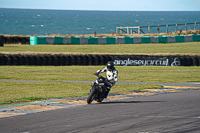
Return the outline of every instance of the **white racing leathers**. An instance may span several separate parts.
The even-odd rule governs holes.
[[[118,78],[118,72],[115,68],[111,71],[108,70],[107,67],[106,67],[101,70],[96,71],[99,73],[107,72],[106,73],[106,77],[108,81],[108,85],[110,86],[109,90],[112,86],[116,85],[115,84],[118,80],[117,76]]]

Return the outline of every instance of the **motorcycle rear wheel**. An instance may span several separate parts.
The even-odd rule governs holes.
[[[95,89],[92,89],[87,99],[87,103],[89,104],[94,100],[94,96],[96,91]]]

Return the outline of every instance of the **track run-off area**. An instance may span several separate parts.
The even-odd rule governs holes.
[[[0,107],[0,118],[16,116],[45,111],[59,109],[74,107],[78,106],[87,105],[87,97],[77,97],[79,98],[63,99],[53,99],[49,100],[32,102],[28,103],[3,106]],[[124,92],[112,94],[109,94],[108,98],[103,100],[103,102],[118,101],[123,99],[127,99],[134,98],[140,96],[149,96],[161,94],[172,93],[183,91],[190,90],[200,89],[200,83],[196,82],[192,82],[188,83],[153,83],[156,84],[160,84],[164,86],[163,88],[149,89],[145,89],[138,91]],[[48,81],[51,81],[49,80],[16,80],[0,79],[0,81],[9,81],[28,82]],[[119,81],[118,84],[141,84],[152,83],[150,82],[135,82],[127,81],[129,82],[123,81]],[[64,80],[60,80],[58,81],[65,82],[93,82],[91,81],[74,81]],[[93,101],[93,104],[98,104],[97,102]]]
[[[149,89],[144,89],[139,91],[123,92],[121,93],[109,94],[108,98],[101,103],[93,101],[91,105],[87,105],[86,101],[87,97],[83,97],[63,99],[54,99],[13,105],[3,106],[0,107],[0,131],[5,132],[19,132],[21,133],[46,132],[114,132],[151,133],[168,132],[196,132],[200,131],[200,125],[199,104],[200,96],[199,98],[200,90],[200,83],[196,82],[190,82],[186,83],[153,83],[163,85],[163,88]],[[118,84],[145,84],[150,82],[118,82]],[[35,80],[15,80],[14,81],[25,82],[35,82]],[[67,81],[63,80],[62,82],[92,82],[90,81]],[[13,80],[2,80],[1,81],[13,81]]]

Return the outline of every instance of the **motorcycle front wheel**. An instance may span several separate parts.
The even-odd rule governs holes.
[[[104,100],[104,98],[100,98],[96,101],[100,103]]]
[[[96,91],[95,89],[92,89],[87,99],[87,103],[89,104],[94,100],[94,96]]]

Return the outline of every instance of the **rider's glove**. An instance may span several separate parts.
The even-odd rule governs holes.
[[[99,76],[99,73],[97,72],[95,73],[94,74],[94,75]]]
[[[95,72],[94,75],[98,76],[101,71],[102,70],[97,70],[96,74]]]

